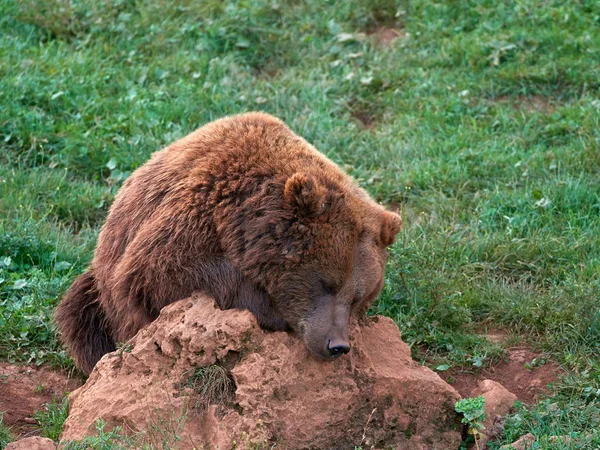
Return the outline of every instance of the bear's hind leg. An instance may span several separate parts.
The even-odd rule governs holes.
[[[55,320],[60,331],[62,340],[68,348],[78,368],[88,376],[96,364],[104,354],[115,350],[115,344],[108,329],[105,314],[99,302],[93,270],[89,270],[78,277],[69,289],[56,309]]]

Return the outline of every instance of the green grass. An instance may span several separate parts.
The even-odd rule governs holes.
[[[34,417],[41,429],[41,436],[49,438],[55,441],[59,439],[60,434],[62,433],[64,424],[68,416],[68,409],[69,401],[67,396],[60,401],[54,400],[53,402],[45,404],[44,409],[34,413]]]
[[[566,450],[585,449],[596,449],[600,447],[600,408],[597,401],[593,401],[593,399],[565,400],[561,398],[542,401],[533,408],[519,407],[516,413],[511,416],[506,424],[507,434],[504,439],[508,442],[516,441],[520,436],[530,432],[540,439],[531,448],[531,450],[546,449],[562,449]]]
[[[4,449],[8,443],[12,442],[13,438],[12,433],[9,427],[3,423],[3,416],[4,412],[0,413],[0,449]]]
[[[502,348],[478,335],[483,326],[493,326],[520,335],[564,366],[567,376],[553,389],[547,402],[522,408],[508,427],[506,442],[529,430],[539,435],[542,449],[566,448],[549,436],[593,433],[599,418],[592,406],[600,400],[600,74],[600,4],[595,1],[391,1],[233,1],[55,0],[27,1],[6,0],[0,3],[0,253],[0,359],[69,366],[49,318],[61,294],[90,260],[99,227],[120,184],[154,151],[212,119],[257,108],[277,115],[351,174],[380,201],[400,207],[406,226],[391,253],[386,287],[373,311],[393,317],[412,349],[426,348],[430,358],[452,366],[482,366],[502,357]],[[404,34],[388,48],[374,45],[368,35],[382,25],[399,28]],[[555,403],[561,414],[547,411]]]

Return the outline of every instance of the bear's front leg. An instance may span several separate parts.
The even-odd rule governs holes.
[[[209,264],[204,263],[205,286],[201,289],[215,299],[220,308],[225,310],[235,308],[248,310],[255,315],[261,328],[272,331],[286,331],[290,329],[288,323],[282,319],[279,313],[273,305],[266,292],[248,281],[227,259],[221,257],[212,259]]]
[[[283,320],[278,312],[272,304],[266,293],[252,286],[249,282],[245,282],[241,287],[239,294],[234,304],[236,308],[247,309],[255,315],[261,328],[271,331],[286,331],[290,330],[289,324]]]

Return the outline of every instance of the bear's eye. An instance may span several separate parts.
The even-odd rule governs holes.
[[[335,293],[335,289],[332,283],[329,282],[325,280],[321,280],[321,285],[324,292],[329,295],[334,295]]]

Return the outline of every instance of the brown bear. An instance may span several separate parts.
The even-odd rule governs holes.
[[[382,288],[386,251],[401,228],[401,218],[379,205],[347,175],[328,159],[276,118],[264,113],[248,113],[218,120],[206,125],[155,154],[126,181],[116,197],[100,234],[91,267],[76,279],[57,308],[55,318],[64,341],[79,368],[88,375],[102,355],[115,349],[115,343],[126,340],[156,318],[163,307],[201,289],[212,296],[221,309],[239,308],[252,311],[262,328],[270,330],[292,330],[298,333],[311,353],[327,360],[349,351],[348,327],[350,314],[365,310]]]

